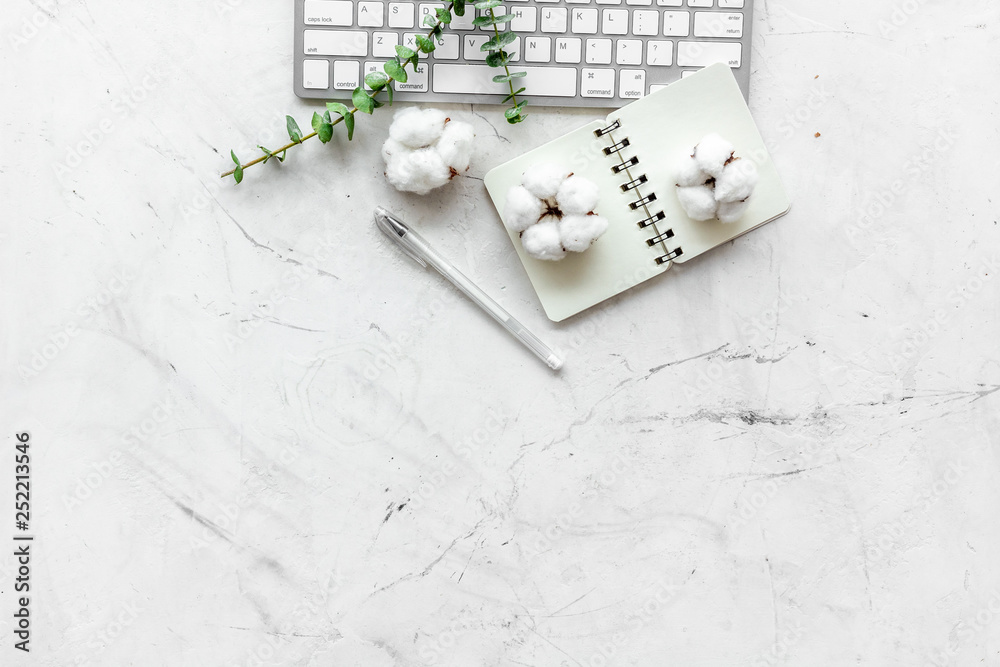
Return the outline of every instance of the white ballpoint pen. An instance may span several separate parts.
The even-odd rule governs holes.
[[[373,213],[377,227],[414,259],[424,266],[430,265],[502,325],[528,348],[554,370],[560,369],[563,363],[560,357],[549,347],[528,330],[452,265],[431,248],[425,240],[407,225],[382,207],[377,207]]]

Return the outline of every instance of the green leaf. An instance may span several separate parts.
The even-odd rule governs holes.
[[[355,118],[353,113],[343,116],[344,120],[344,124],[347,130],[348,136],[349,141],[353,140],[353,136],[355,124]]]
[[[497,7],[502,5],[502,0],[480,0],[479,2],[475,2],[474,5],[477,9],[484,11]]]
[[[456,15],[461,17],[465,15],[465,0],[454,0],[453,5],[453,10]]]
[[[414,38],[420,50],[425,53],[432,53],[435,49],[435,45],[433,41],[422,35],[418,35]]]
[[[509,31],[501,32],[498,37],[500,45],[503,46],[512,43],[517,39],[517,35],[513,32]]]
[[[393,105],[394,86],[391,81],[386,88],[389,106]]]
[[[495,75],[492,79],[493,82],[498,83],[509,83],[513,78],[511,74],[501,74],[499,75]]]
[[[312,119],[312,127],[316,131],[320,141],[325,144],[331,140],[333,132],[333,127],[330,122],[329,109],[325,113],[325,118],[318,113],[314,112]]]
[[[501,67],[508,63],[510,56],[504,52],[500,51],[492,51],[486,57],[486,64],[491,67]]]
[[[443,24],[450,24],[452,20],[452,14],[448,9],[443,7],[438,7],[436,11],[437,20]]]
[[[292,141],[297,143],[301,142],[302,134],[297,122],[290,116],[286,116],[286,126],[289,136]]]
[[[509,120],[520,114],[520,108],[516,105],[505,110],[504,115]]]
[[[233,161],[236,165],[240,165],[241,161],[239,160],[235,154],[234,150],[231,150],[231,156]]]
[[[347,116],[351,115],[351,111],[347,106],[342,103],[338,102],[328,102],[326,105],[329,112],[337,114],[346,119]]]
[[[501,103],[505,103],[513,99],[516,95],[520,94],[526,90],[525,86],[505,96]]]
[[[400,61],[409,60],[416,56],[416,52],[409,48],[405,46],[401,45],[396,45],[395,49]]]
[[[374,109],[374,105],[372,99],[361,86],[355,88],[352,94],[352,101],[357,109],[363,113],[372,114]]]
[[[394,80],[404,83],[407,81],[407,74],[399,59],[394,59],[386,62],[383,66],[385,73]]]
[[[243,179],[243,168],[241,165],[237,165],[234,171],[234,177],[237,184],[241,183]]]
[[[380,72],[372,72],[365,76],[365,84],[373,90],[379,90],[383,88],[389,80],[386,75]]]
[[[477,26],[485,26],[500,25],[509,22],[514,18],[514,14],[506,14],[494,15],[485,15],[477,17],[473,20],[473,24]]]
[[[273,155],[278,159],[279,163],[283,163],[286,157],[287,149],[286,149],[279,155]]]

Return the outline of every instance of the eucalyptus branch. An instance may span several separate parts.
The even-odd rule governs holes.
[[[489,16],[475,19],[483,25],[492,25],[495,36],[481,47],[483,51],[489,51],[486,63],[492,67],[503,67],[505,74],[494,76],[493,81],[497,83],[507,83],[510,92],[503,98],[503,103],[511,102],[512,106],[505,110],[505,117],[510,124],[521,123],[527,116],[522,109],[528,104],[527,100],[517,101],[516,95],[525,92],[525,86],[515,90],[515,80],[525,77],[527,73],[523,71],[511,72],[508,65],[514,54],[509,54],[502,48],[516,39],[516,35],[512,30],[499,31],[499,25],[508,22],[513,18],[513,14],[508,13],[498,16],[494,13],[494,8],[501,5],[501,0],[484,0],[476,3],[476,7],[481,10],[488,11]]]
[[[290,116],[286,116],[286,124],[290,142],[273,151],[261,146],[257,147],[265,154],[244,164],[231,150],[231,156],[236,166],[219,177],[233,176],[237,184],[242,183],[244,169],[259,163],[265,163],[272,157],[283,163],[288,150],[314,137],[319,137],[322,144],[332,140],[333,127],[343,122],[347,130],[349,141],[353,139],[355,123],[355,114],[359,111],[370,114],[385,104],[378,99],[381,91],[386,90],[389,104],[393,103],[394,83],[407,83],[406,65],[411,64],[415,67],[419,62],[419,53],[429,54],[435,50],[435,39],[439,38],[445,25],[451,22],[453,10],[457,16],[464,16],[465,0],[453,0],[445,7],[437,8],[434,16],[429,15],[424,18],[425,25],[432,26],[426,35],[415,36],[416,51],[400,44],[395,47],[397,55],[383,65],[384,72],[372,72],[365,76],[364,83],[371,91],[366,91],[364,86],[357,86],[352,93],[352,108],[340,102],[328,102],[325,113],[314,112],[312,120],[313,132],[303,135],[296,121]]]

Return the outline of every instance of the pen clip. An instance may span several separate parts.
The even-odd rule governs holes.
[[[421,265],[426,268],[428,265],[421,255],[416,252],[406,238],[409,231],[408,227],[383,208],[377,207],[374,212],[374,216],[377,227],[387,236],[395,242],[404,252]]]

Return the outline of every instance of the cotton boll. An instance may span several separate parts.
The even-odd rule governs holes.
[[[542,163],[531,166],[522,176],[522,185],[541,200],[555,197],[560,186],[569,174],[567,170],[557,165],[546,163]]]
[[[562,259],[566,254],[561,242],[558,223],[552,216],[548,216],[543,220],[527,228],[521,236],[522,246],[528,255],[536,259],[554,261]]]
[[[572,214],[563,216],[559,223],[559,232],[562,246],[568,251],[577,252],[582,252],[588,249],[594,241],[600,237],[608,229],[608,221],[603,217],[596,215],[586,215]]]
[[[758,172],[756,166],[752,161],[743,159],[735,159],[726,166],[715,182],[715,197],[718,202],[733,202],[747,199],[753,193],[758,181]]]
[[[507,193],[505,201],[503,218],[505,223],[510,230],[516,232],[522,232],[530,226],[538,222],[545,208],[544,203],[522,186],[513,186]]]
[[[741,219],[745,213],[749,205],[749,201],[736,201],[732,202],[723,202],[718,205],[718,211],[717,216],[720,221],[724,223],[734,223]]]
[[[719,176],[723,170],[726,162],[732,155],[734,151],[733,145],[717,134],[712,133],[704,137],[695,148],[694,156],[699,167],[705,172],[715,177]]]
[[[711,178],[709,174],[702,170],[697,160],[691,156],[686,156],[677,167],[675,179],[678,186],[688,186],[703,185]]]
[[[697,186],[677,187],[677,193],[679,201],[686,214],[693,220],[702,221],[713,219],[716,215],[717,203],[715,199],[713,189],[708,186],[701,185]]]
[[[387,164],[386,175],[389,181],[397,190],[424,195],[448,182],[451,177],[451,171],[434,148],[425,148],[409,152],[402,152],[391,156]]]
[[[473,150],[475,134],[471,124],[455,120],[445,123],[443,131],[436,145],[438,151],[445,163],[460,173],[465,172],[469,167]]]
[[[390,137],[405,146],[416,149],[428,146],[436,141],[442,134],[445,128],[446,116],[442,111],[435,109],[423,109],[415,107],[408,107],[397,112],[389,129]]]
[[[382,157],[385,163],[388,164],[393,155],[399,154],[403,152],[408,152],[412,150],[390,137],[383,143],[381,151]]]
[[[558,207],[564,214],[585,214],[594,210],[599,200],[599,192],[597,187],[591,180],[574,175],[565,179],[559,187],[555,196]]]

